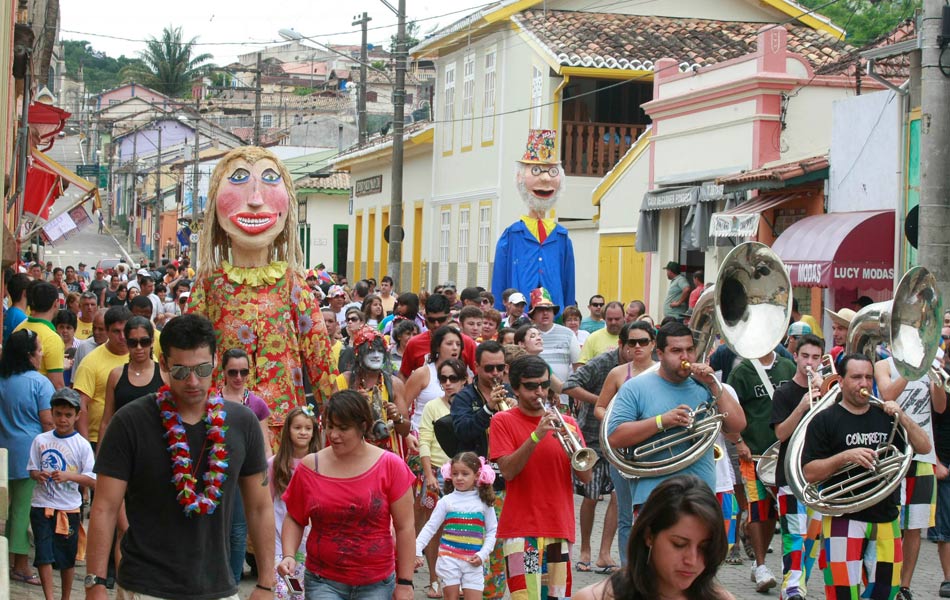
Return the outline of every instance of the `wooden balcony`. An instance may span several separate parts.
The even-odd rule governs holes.
[[[562,162],[565,174],[569,176],[581,176],[602,177],[614,167],[648,126],[644,124],[628,124],[562,121]]]

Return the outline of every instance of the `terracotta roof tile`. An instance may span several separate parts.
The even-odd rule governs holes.
[[[828,153],[817,156],[753,170],[745,171],[717,178],[716,183],[722,185],[731,185],[762,181],[768,181],[781,182],[813,172],[829,168],[829,162]]]
[[[294,182],[295,190],[299,190],[303,188],[331,190],[348,190],[350,187],[350,175],[346,172],[335,172],[325,177],[306,177],[298,179]]]
[[[914,19],[907,19],[890,31],[877,39],[860,48],[854,49],[842,55],[835,61],[823,66],[818,70],[819,74],[828,75],[845,74],[851,77],[856,77],[859,70],[863,77],[867,62],[859,53],[869,50],[884,47],[911,39],[916,39],[917,33],[916,23]],[[906,53],[881,59],[875,61],[875,71],[888,79],[898,83],[910,78],[910,53]]]
[[[681,70],[709,65],[754,52],[758,32],[766,24],[757,22],[737,22],[636,15],[548,10],[529,10],[511,17],[523,30],[549,51],[560,65],[637,70],[653,70],[655,62],[662,58],[673,58],[679,62]],[[814,67],[836,59],[854,49],[829,34],[803,26],[786,24],[789,51],[803,55]]]

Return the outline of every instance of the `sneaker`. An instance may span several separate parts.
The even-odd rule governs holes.
[[[752,578],[755,584],[756,591],[760,593],[764,593],[777,585],[776,579],[770,570],[766,565],[762,564],[754,567]]]
[[[906,587],[900,587],[898,592],[895,597],[895,600],[913,600],[913,595],[910,589]]]
[[[941,585],[939,589],[939,596],[942,598],[950,598],[950,581],[944,581]]]
[[[798,594],[794,594],[794,595],[785,597],[785,600],[805,600],[804,597]]]

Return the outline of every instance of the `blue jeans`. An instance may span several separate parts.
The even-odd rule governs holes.
[[[371,584],[354,586],[330,580],[308,571],[305,574],[305,600],[391,600],[395,589],[395,572],[379,582]]]
[[[940,542],[950,542],[950,479],[937,480],[937,496],[936,519],[935,527],[930,528],[928,537],[931,541]]]
[[[233,511],[230,534],[230,542],[229,563],[231,568],[235,583],[240,584],[243,572],[245,561],[245,556],[247,545],[247,523],[240,490],[236,488],[235,501]]]
[[[627,561],[628,547],[628,543],[633,521],[633,514],[632,493],[630,485],[630,480],[624,478],[614,466],[610,465],[609,473],[617,496],[618,506],[618,548],[622,566],[626,565]]]

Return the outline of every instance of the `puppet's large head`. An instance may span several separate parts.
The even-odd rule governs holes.
[[[302,253],[298,240],[297,207],[292,180],[288,171],[276,156],[263,148],[247,146],[233,149],[220,160],[211,177],[205,221],[199,248],[202,269],[213,269],[232,253],[267,248],[270,259],[287,261],[292,269],[297,271],[302,261]]]
[[[364,325],[353,335],[353,344],[357,362],[357,370],[366,371],[380,371],[389,361],[386,341],[382,334],[370,327]]]
[[[530,130],[525,154],[518,163],[516,180],[519,192],[529,211],[544,214],[557,203],[563,184],[563,175],[556,151],[556,130]]]

